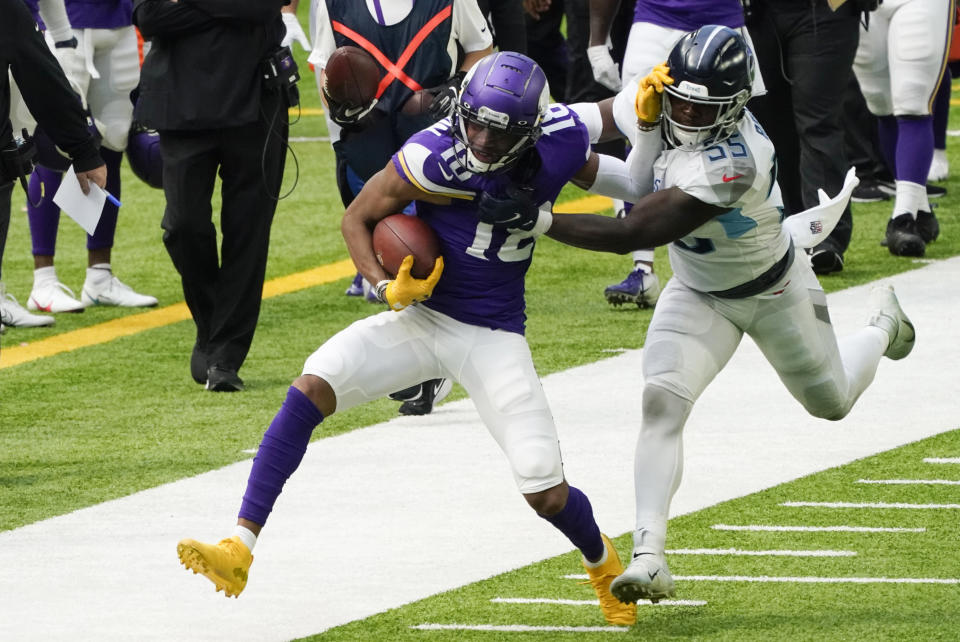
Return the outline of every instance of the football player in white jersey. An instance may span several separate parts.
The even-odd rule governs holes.
[[[955,11],[955,0],[886,0],[872,13],[868,29],[861,27],[860,40],[853,67],[869,110],[878,117],[880,147],[888,166],[894,170],[896,182],[895,204],[887,225],[884,243],[893,255],[916,257],[924,255],[926,245],[939,237],[939,223],[932,211],[927,194],[926,183],[934,154],[933,107],[939,84],[943,79]]]
[[[643,412],[635,463],[637,515],[633,561],[610,586],[614,596],[626,603],[644,598],[656,601],[674,594],[674,585],[664,555],[669,505],[682,477],[682,429],[697,398],[733,355],[744,334],[751,335],[792,395],[814,416],[834,420],[844,417],[873,378],[881,357],[904,358],[913,348],[915,332],[889,285],[876,287],[872,295],[876,310],[866,327],[838,341],[829,320],[824,293],[802,252],[795,253],[792,237],[781,224],[781,195],[775,179],[775,149],[744,105],[751,95],[752,57],[741,34],[724,26],[708,25],[686,35],[672,50],[666,66],[659,66],[642,81],[636,102],[637,145],[631,163],[635,180],[652,180],[654,192],[640,199],[624,219],[587,214],[538,216],[538,227],[557,240],[587,249],[625,253],[640,247],[667,245],[674,276],[665,286],[654,312],[643,350]],[[832,203],[837,219],[856,183],[852,179]]]

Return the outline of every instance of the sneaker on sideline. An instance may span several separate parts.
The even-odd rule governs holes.
[[[891,194],[880,187],[880,182],[876,179],[864,179],[854,189],[851,195],[851,201],[861,203],[877,202],[891,199]]]
[[[625,571],[613,580],[610,589],[613,595],[622,602],[634,603],[640,599],[648,599],[653,603],[657,603],[662,599],[674,596],[675,592],[675,585],[663,554],[647,548],[639,548],[634,551],[632,561]]]
[[[96,282],[87,279],[82,289],[81,303],[86,307],[98,305],[105,306],[132,307],[152,307],[158,305],[158,300],[153,296],[137,293],[129,286],[121,281],[115,276],[111,274],[109,278]]]
[[[351,283],[345,291],[345,296],[352,296],[356,297],[364,295],[363,284],[363,276],[358,272]]]
[[[634,303],[641,308],[649,308],[654,306],[660,294],[660,287],[659,280],[656,274],[652,272],[647,272],[642,268],[638,267],[631,271],[622,282],[607,287],[604,291],[605,298],[611,305],[618,306],[627,303]]]
[[[606,549],[607,559],[604,563],[596,567],[591,567],[582,559],[583,565],[587,573],[589,580],[597,595],[600,607],[606,620],[609,624],[632,626],[636,621],[636,601],[626,601],[616,598],[611,592],[611,584],[624,570],[615,547],[606,535],[601,534]]]
[[[890,341],[884,356],[893,360],[898,360],[907,356],[913,350],[916,335],[914,326],[902,309],[892,286],[888,285],[876,285],[870,291],[870,301],[877,311],[869,321],[869,325],[881,328],[890,335]]]
[[[452,382],[445,378],[428,380],[416,386],[391,394],[390,397],[397,400],[404,400],[398,412],[403,415],[425,415],[432,412],[433,406],[446,398],[452,389]]]
[[[51,316],[30,314],[17,300],[14,296],[5,292],[4,285],[0,282],[0,322],[3,326],[18,327],[37,327],[53,325],[56,320]]]
[[[41,311],[53,313],[70,312],[82,312],[86,306],[76,298],[75,293],[67,286],[55,279],[34,283],[27,305],[28,309],[32,311]]]
[[[920,210],[917,214],[916,223],[916,228],[918,233],[925,243],[929,244],[938,238],[940,231],[940,227],[939,222],[933,212]]]
[[[180,561],[186,569],[192,570],[194,574],[200,573],[214,583],[217,592],[223,590],[226,597],[238,597],[245,587],[253,557],[246,545],[236,535],[222,540],[216,545],[207,544],[189,538],[181,540],[177,545],[177,553]]]
[[[819,275],[824,275],[842,271],[844,265],[843,254],[839,250],[834,241],[828,237],[824,241],[813,248],[810,255],[810,262],[814,272]]]
[[[925,253],[925,243],[917,228],[917,220],[909,213],[904,213],[888,220],[885,237],[885,244],[891,254],[899,256],[922,257]]]

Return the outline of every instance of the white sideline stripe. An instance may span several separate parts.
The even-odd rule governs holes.
[[[519,632],[554,632],[577,633],[608,632],[624,633],[630,631],[630,627],[602,626],[536,626],[517,624],[512,625],[468,624],[447,624],[427,623],[418,625],[412,625],[410,629],[425,630],[463,630],[512,633]]]
[[[582,600],[562,599],[540,598],[491,598],[491,603],[522,604],[551,604],[581,606],[599,606],[599,600]],[[656,606],[702,606],[707,604],[707,601],[695,600],[661,600]],[[638,606],[654,606],[649,600],[641,600],[637,602]]]
[[[224,599],[205,578],[186,572],[176,561],[175,543],[185,536],[213,542],[231,532],[250,469],[249,460],[0,533],[0,639],[22,641],[108,642],[190,640],[283,641],[311,635],[571,551],[570,542],[532,512],[519,497],[503,453],[480,422],[471,400],[446,403],[426,417],[404,417],[311,443],[296,474],[289,481],[258,543],[248,585],[238,601]],[[881,362],[876,379],[847,418],[838,423],[812,418],[788,393],[754,343],[748,338],[698,401],[684,430],[685,477],[670,506],[674,518],[957,428],[957,377],[946,376],[960,361],[955,319],[960,318],[960,297],[943,296],[943,283],[960,283],[959,257],[936,262],[889,278],[920,336],[909,359]],[[635,518],[633,457],[639,423],[642,351],[632,350],[542,378],[562,446],[565,477],[588,495],[602,531],[614,537],[632,528]],[[841,337],[862,327],[869,310],[869,284],[827,295],[831,320]],[[441,564],[423,564],[424,541]],[[923,413],[899,399],[923,398]]]
[[[704,575],[691,575],[687,576],[673,576],[676,581],[710,581],[733,582],[763,582],[786,583],[847,583],[866,584],[875,583],[898,584],[940,584],[951,585],[960,584],[960,579],[946,578],[898,578],[876,577],[818,577],[814,576],[802,577],[756,576],[726,576]]]
[[[794,501],[780,503],[781,506],[792,507],[813,507],[836,508],[860,508],[883,509],[960,509],[960,504],[924,504],[902,503],[868,502],[815,502]]]
[[[924,458],[923,461],[925,463],[940,464],[960,464],[960,457],[952,457],[950,458]]]
[[[867,484],[896,485],[960,485],[960,480],[926,479],[900,479],[878,480],[860,479],[856,483]]]
[[[834,526],[784,526],[762,525],[737,525],[715,524],[710,527],[715,530],[773,532],[849,532],[878,533],[882,532],[899,533],[905,532],[914,533],[921,533],[927,530],[923,527],[912,528],[898,527],[871,527],[849,526],[842,525]]]
[[[726,549],[679,549],[665,550],[666,554],[677,555],[720,555],[743,556],[781,556],[804,557],[850,557],[858,555],[856,551],[836,550],[749,550],[730,548]]]

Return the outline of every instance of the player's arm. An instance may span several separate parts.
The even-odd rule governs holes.
[[[614,96],[601,101],[570,104],[568,107],[577,114],[580,119],[586,126],[590,135],[591,144],[622,138],[623,135],[617,125],[613,112]]]
[[[547,236],[564,243],[585,249],[623,254],[642,248],[661,246],[682,238],[713,218],[730,210],[705,203],[675,187],[651,193],[636,202],[628,215],[622,219],[594,214],[560,214],[553,216],[552,223],[546,232]]]
[[[341,229],[349,252],[358,270],[371,284],[375,284],[378,296],[394,310],[398,310],[429,297],[442,272],[443,266],[441,257],[428,279],[415,279],[409,273],[413,257],[400,272],[394,280],[385,272],[377,260],[373,248],[372,233],[377,223],[387,216],[401,212],[412,200],[427,200],[447,203],[450,199],[439,199],[435,195],[427,194],[400,177],[391,161],[367,182],[345,212],[341,224]]]

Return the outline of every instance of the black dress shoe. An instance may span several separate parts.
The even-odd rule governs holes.
[[[199,384],[205,384],[207,380],[208,362],[208,357],[201,349],[198,343],[195,343],[191,354],[190,363],[190,370],[192,378]]]
[[[842,271],[844,263],[842,252],[839,251],[832,239],[828,238],[814,248],[813,249],[810,256],[810,261],[814,272],[819,275],[824,275]]]
[[[208,367],[207,374],[206,389],[210,391],[225,392],[229,392],[244,391],[244,386],[243,382],[239,377],[236,370],[215,365]]]

